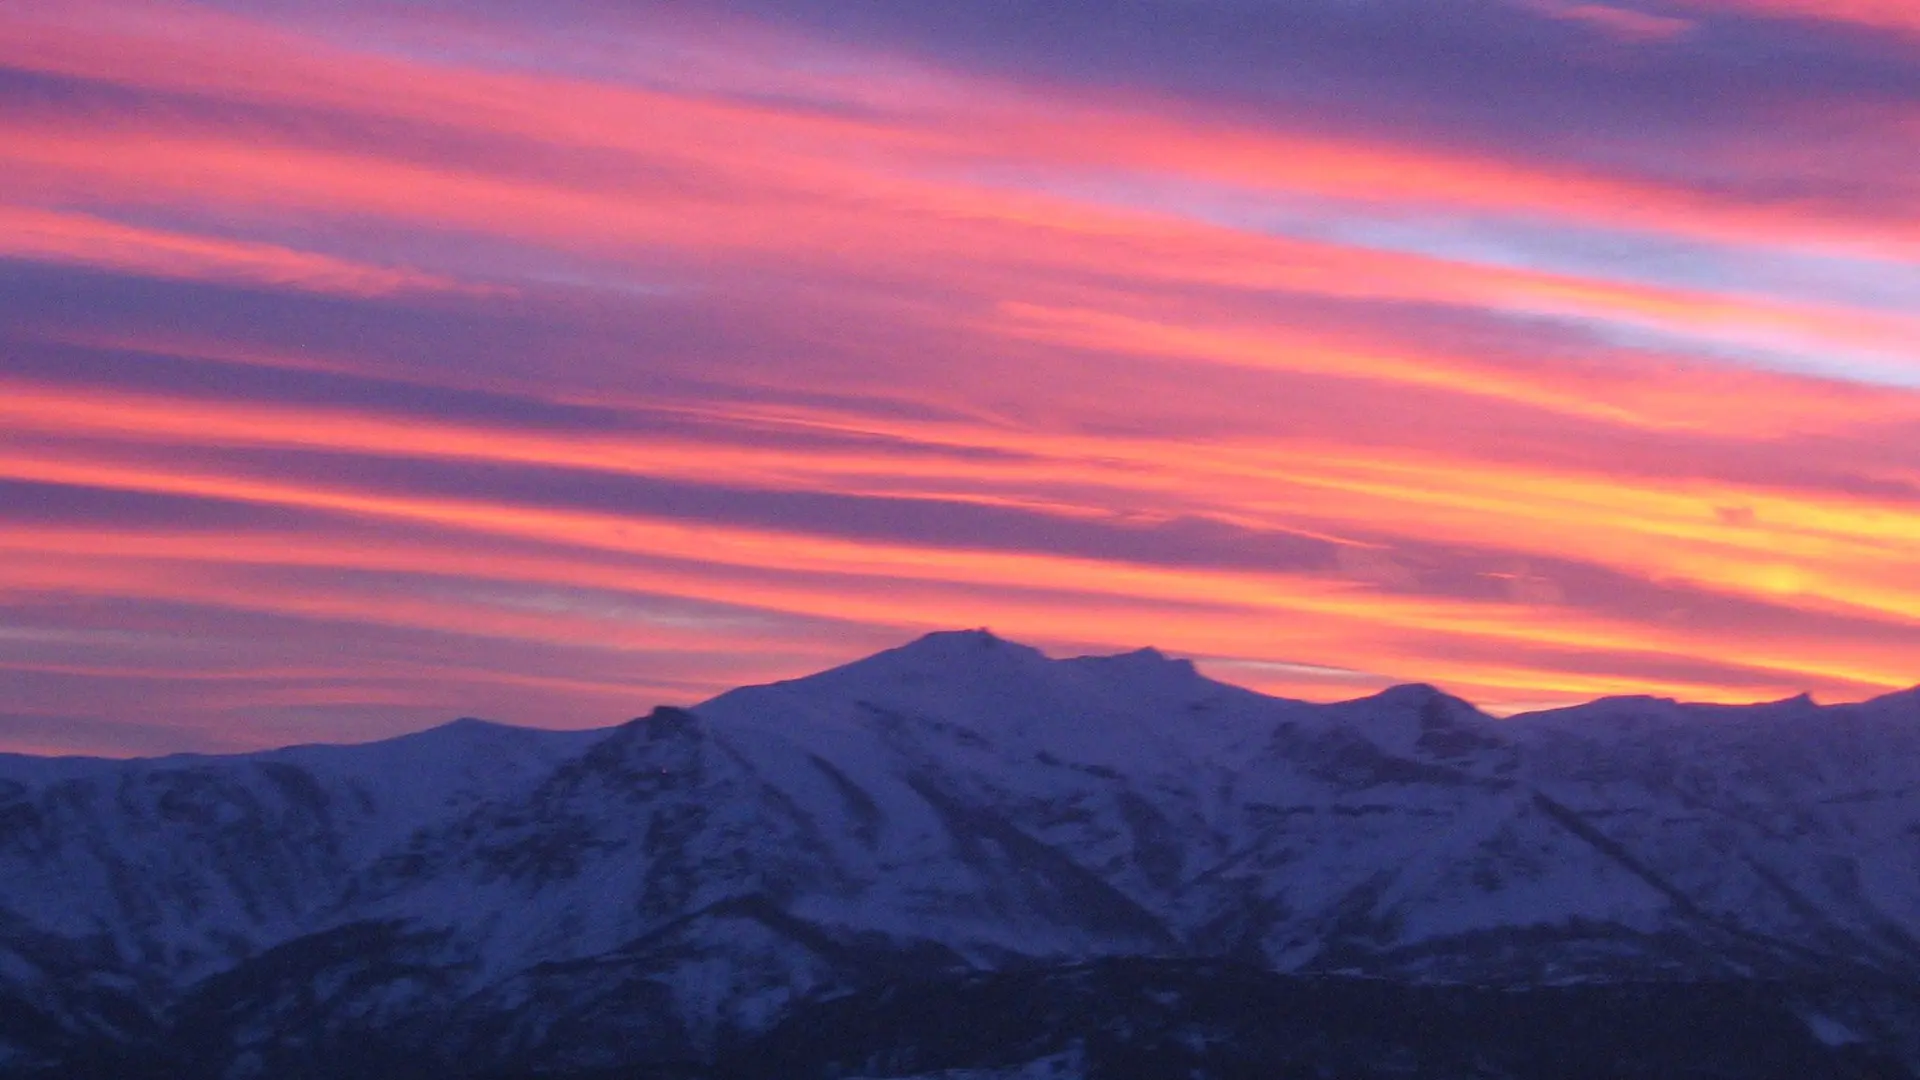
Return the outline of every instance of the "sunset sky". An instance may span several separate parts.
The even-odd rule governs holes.
[[[600,726],[739,684],[801,675],[942,628],[982,626],[1062,655],[1155,645],[1226,681],[1323,701],[1429,681],[1502,713],[1624,692],[1718,701],[1859,699],[1920,683],[1920,8],[1910,0],[843,0],[0,1],[0,750],[125,754],[374,739],[469,714],[536,726]]]

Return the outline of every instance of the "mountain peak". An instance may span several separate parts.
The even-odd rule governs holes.
[[[1187,660],[1172,657],[1151,646],[1102,658],[1113,662],[1143,667],[1171,666],[1192,669],[1192,662]]]
[[[826,673],[884,671],[903,674],[929,673],[936,672],[958,674],[978,672],[982,667],[995,670],[1029,668],[1048,661],[1038,649],[1001,638],[985,628],[931,632],[903,645],[883,651]]]
[[[1423,715],[1437,720],[1461,715],[1484,716],[1474,704],[1427,683],[1407,683],[1389,687],[1371,696],[1359,699],[1352,704],[1366,704],[1397,709],[1417,710]]]
[[[1080,668],[1123,677],[1163,680],[1172,679],[1184,682],[1197,677],[1197,670],[1191,660],[1172,657],[1153,647],[1145,647],[1132,651],[1106,655],[1092,655],[1072,658],[1063,662]]]
[[[984,626],[979,628],[934,631],[881,654],[910,655],[944,659],[992,652],[1003,649],[1029,653],[1037,652],[1029,647],[1000,637]]]
[[[469,716],[455,719],[433,727],[401,735],[373,744],[462,745],[482,744],[521,737],[537,737],[547,733],[540,730],[486,720]]]
[[[518,730],[514,726],[470,716],[455,719],[428,730],[432,732],[442,732],[447,734],[492,732]]]

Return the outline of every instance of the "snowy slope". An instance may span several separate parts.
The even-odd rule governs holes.
[[[1057,661],[981,632],[942,633],[814,677],[737,691],[599,732],[555,733],[466,721],[380,744],[126,762],[0,758],[0,1015],[0,1065],[57,1061],[81,1044],[177,1045],[190,1030],[197,1059],[233,1076],[282,1072],[304,1058],[286,1035],[429,1059],[571,1065],[697,1059],[774,1023],[794,1002],[910,973],[1129,956],[1228,958],[1266,968],[1526,986],[1633,978],[1786,977],[1843,971],[1911,981],[1920,952],[1920,692],[1825,709],[1803,700],[1739,709],[1624,698],[1498,722],[1427,686],[1324,707],[1274,699],[1216,682],[1154,651]]]

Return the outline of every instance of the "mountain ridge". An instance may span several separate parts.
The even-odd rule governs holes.
[[[1342,977],[1535,993],[1554,986],[1825,986],[1753,1008],[1825,1018],[1908,1065],[1920,1063],[1920,1008],[1895,988],[1920,984],[1920,694],[1829,707],[1794,700],[1742,709],[1618,699],[1502,720],[1419,683],[1328,706],[1274,698],[1216,681],[1154,650],[1058,660],[978,630],[937,634],[813,676],[738,690],[596,731],[548,731],[466,720],[376,743],[132,760],[11,758],[0,764],[0,1011],[37,1019],[0,1028],[0,1076],[65,1075],[89,1046],[174,1061],[185,1075],[329,1077],[310,1052],[320,1045],[428,1074],[643,1066],[705,1071],[796,1024],[837,1016],[824,1002],[902,985],[1057,970],[1062,994],[1087,964],[1116,963],[1242,964],[1273,1001],[1295,1000],[1275,979]],[[1200,986],[1156,1023],[1223,1024]],[[991,982],[1012,1000],[1055,983]]]
[[[868,671],[878,663],[908,657],[918,664],[960,652],[968,645],[980,650],[1004,648],[1025,659],[1084,668],[1156,669],[1281,703],[1317,708],[1341,708],[1437,695],[1463,706],[1487,720],[1510,724],[1576,715],[1585,720],[1616,712],[1643,718],[1650,712],[1754,717],[1770,711],[1846,710],[1909,704],[1920,710],[1920,684],[1858,701],[1822,704],[1806,691],[1780,700],[1745,703],[1691,702],[1657,695],[1607,695],[1583,702],[1496,715],[1455,694],[1427,682],[1397,683],[1362,696],[1320,703],[1274,696],[1200,673],[1192,660],[1172,656],[1151,645],[1117,653],[1050,658],[1039,649],[1002,638],[983,628],[929,632],[905,644],[811,674],[735,688],[693,705],[661,707],[696,712],[739,695],[814,684],[824,679]],[[305,742],[255,749],[227,751],[185,751],[116,757],[88,754],[36,754],[0,750],[0,763],[61,761],[78,765],[235,759],[294,752],[377,746],[420,737],[486,732],[521,732],[561,736],[602,736],[622,726],[646,719],[642,716],[599,728],[553,728],[494,720],[475,716],[463,716],[429,727],[385,737],[353,742]],[[960,643],[961,650],[944,647],[947,642]]]

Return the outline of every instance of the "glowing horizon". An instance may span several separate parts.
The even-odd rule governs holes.
[[[321,13],[277,0],[88,0],[0,10],[0,748],[123,754],[381,737],[468,714],[535,726],[588,726],[847,661],[932,630],[982,626],[1057,654],[1158,647],[1230,682],[1323,701],[1424,681],[1499,711],[1638,692],[1707,701],[1858,700],[1920,684],[1920,25],[1904,2],[1449,0],[1445,18],[1416,17],[1425,1],[1142,4],[1155,34],[1080,0],[1000,26],[956,4],[849,8],[832,0],[733,0],[702,5],[338,4]]]

